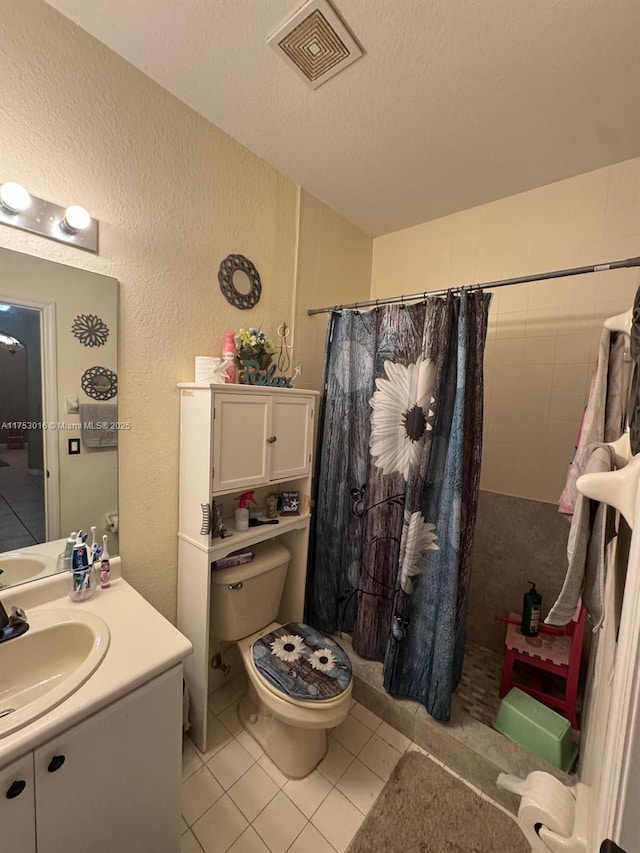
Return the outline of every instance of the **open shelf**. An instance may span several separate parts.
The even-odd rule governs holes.
[[[208,551],[210,555],[215,555],[212,559],[218,559],[236,550],[273,538],[291,530],[300,529],[307,526],[310,518],[310,513],[306,512],[299,515],[279,517],[278,524],[265,524],[250,528],[246,531],[239,532],[235,528],[235,522],[233,517],[223,520],[228,534],[223,538],[214,540],[206,547],[179,532],[178,537],[204,551]]]

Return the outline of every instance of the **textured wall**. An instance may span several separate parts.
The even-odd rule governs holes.
[[[133,427],[122,437],[119,448],[121,548],[125,576],[169,618],[175,617],[178,437],[178,396],[175,382],[192,379],[196,354],[219,354],[225,330],[258,323],[273,335],[282,319],[292,324],[296,229],[296,186],[39,0],[3,0],[0,21],[1,180],[19,180],[36,195],[62,204],[81,203],[101,222],[100,254],[95,256],[0,225],[0,245],[112,276],[120,281],[119,415]],[[263,278],[263,298],[255,309],[241,312],[228,305],[219,292],[216,273],[221,259],[233,251],[252,258]]]
[[[640,278],[637,268],[496,289],[490,312],[486,358],[486,411],[482,487],[491,491],[556,503],[561,492],[584,404],[603,320],[630,308]],[[639,158],[374,239],[372,294],[373,298],[531,274],[560,268],[590,265],[640,254],[640,162]]]
[[[528,580],[535,582],[542,597],[542,615],[546,616],[561,589],[567,567],[566,549],[569,525],[552,504],[481,491],[474,539],[472,576],[468,620],[468,640],[500,653],[504,651],[505,624],[494,620],[494,615],[508,615],[510,611],[521,612],[523,595],[529,588]]]
[[[303,363],[302,385],[311,389],[320,390],[328,314],[309,317],[306,312],[310,308],[322,307],[368,299],[370,286],[373,240],[307,192],[300,190],[299,233],[297,267],[295,334],[295,358]]]

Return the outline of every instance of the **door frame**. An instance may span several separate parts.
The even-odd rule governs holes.
[[[40,311],[41,366],[42,384],[42,417],[44,423],[57,425],[58,419],[57,364],[56,307],[55,301],[28,299],[0,294],[0,302]],[[44,483],[45,522],[46,541],[60,539],[60,485],[58,439],[58,429],[43,429]]]

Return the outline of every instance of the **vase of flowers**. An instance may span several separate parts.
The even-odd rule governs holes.
[[[257,363],[261,371],[266,370],[270,365],[274,351],[274,347],[261,329],[252,328],[250,329],[240,329],[237,334],[235,339],[237,352],[237,357],[241,371],[241,382],[243,380],[247,365],[252,362]]]

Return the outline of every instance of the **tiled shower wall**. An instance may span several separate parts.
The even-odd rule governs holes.
[[[505,624],[494,620],[495,615],[508,615],[510,611],[521,612],[523,594],[529,589],[528,581],[534,581],[542,597],[542,615],[546,616],[561,588],[567,566],[566,547],[569,525],[552,504],[481,491],[474,540],[472,574],[467,635],[468,641],[500,653],[504,652]]]
[[[484,456],[481,487],[488,491],[554,503],[560,494],[577,432],[604,318],[629,309],[639,282],[638,268],[519,285],[495,290],[492,303],[485,360],[486,395]],[[451,286],[532,274],[561,268],[588,265],[640,255],[640,158],[625,162],[374,239],[371,298],[445,288]]]

